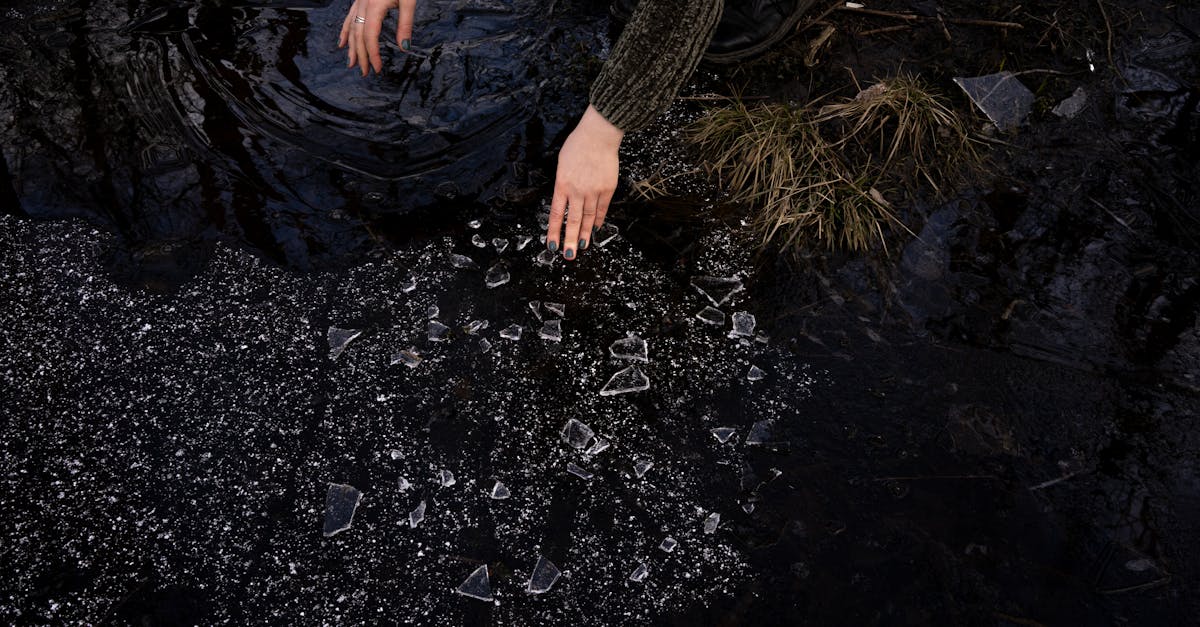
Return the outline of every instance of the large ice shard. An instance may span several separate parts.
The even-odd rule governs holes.
[[[649,573],[647,566],[643,563],[639,563],[638,565],[630,575],[629,580],[636,582],[643,582],[647,577]]]
[[[592,245],[601,248],[608,244],[619,235],[619,228],[605,221],[596,231],[592,239]]]
[[[456,593],[466,596],[484,601],[494,601],[491,591],[487,565],[482,565],[470,574],[466,580],[456,589]]]
[[[733,326],[728,335],[732,338],[741,337],[748,337],[753,335],[756,324],[756,319],[752,314],[742,311],[733,313]]]
[[[635,473],[638,478],[642,478],[653,466],[653,462],[646,460],[636,460],[633,467]]]
[[[340,356],[348,344],[362,334],[361,330],[330,327],[327,332],[327,338],[329,349],[329,358],[334,361]]]
[[[711,306],[707,306],[696,314],[696,318],[707,324],[715,326],[723,326],[727,317],[724,312]]]
[[[729,301],[733,295],[744,289],[742,281],[734,277],[697,276],[692,279],[691,284],[697,291],[710,300],[713,306],[719,307]]]
[[[473,245],[479,248],[485,248],[487,245],[487,243],[480,234],[474,234],[471,239]]]
[[[425,519],[426,505],[426,501],[421,500],[415,509],[410,512],[408,517],[410,528],[415,528]]]
[[[611,356],[618,359],[633,360],[644,362],[648,362],[648,347],[646,341],[638,336],[631,333],[627,337],[616,340],[609,346],[609,352]]]
[[[602,397],[647,390],[651,386],[648,377],[635,365],[621,370],[613,375],[599,393]]]
[[[394,365],[401,363],[410,368],[415,368],[424,360],[414,346],[408,349],[399,351],[391,358],[390,365]]]
[[[326,537],[334,535],[351,527],[353,517],[362,495],[360,491],[349,485],[331,483],[327,490],[324,527],[323,533]]]
[[[659,548],[665,552],[670,553],[674,551],[678,544],[677,540],[673,538],[668,536],[660,543]]]
[[[548,250],[543,250],[536,256],[536,261],[539,265],[546,266],[553,266],[559,255]]]
[[[510,282],[510,274],[506,264],[499,263],[492,266],[487,272],[485,276],[485,285],[489,288],[495,288]]]
[[[752,364],[746,376],[749,381],[757,381],[762,380],[765,376],[764,371]]]
[[[1035,99],[1034,94],[1020,82],[1014,74],[1004,71],[998,73],[975,77],[957,77],[953,79],[963,90],[971,100],[1000,130],[1009,131],[1021,125],[1031,112]]]
[[[568,472],[584,480],[591,480],[594,476],[592,473],[572,462],[568,462],[566,467]]]
[[[539,556],[527,585],[527,592],[533,594],[540,594],[549,591],[560,576],[561,572],[553,563],[543,557]]]
[[[567,422],[561,431],[561,436],[564,442],[573,448],[579,450],[583,450],[594,437],[594,431],[587,425],[571,417]]]
[[[449,260],[451,266],[458,269],[472,269],[478,267],[474,260],[466,256],[458,254],[451,254]]]
[[[499,332],[500,337],[511,340],[519,340],[521,337],[523,329],[520,325],[512,324]]]
[[[717,440],[722,443],[727,443],[735,433],[735,429],[727,427],[719,427],[711,430],[712,433]]]
[[[427,324],[427,339],[434,342],[443,342],[447,340],[450,329],[447,326],[436,320],[430,320]]]
[[[439,471],[438,478],[439,485],[443,487],[449,487],[456,484],[456,479],[451,471],[443,469]]]
[[[508,248],[509,244],[509,240],[505,238],[493,238],[491,242],[493,246],[497,252],[502,254]]]
[[[546,340],[557,342],[561,342],[562,336],[561,320],[545,320],[543,326],[539,331],[539,337]]]
[[[510,498],[511,492],[501,481],[497,480],[494,485],[489,495],[491,499],[501,500]]]
[[[719,513],[713,512],[705,519],[703,526],[703,532],[706,534],[714,534],[719,525],[721,517]]]
[[[769,443],[772,437],[771,430],[772,424],[772,420],[763,420],[754,423],[751,428],[745,440],[746,444],[755,445],[760,445]]]
[[[545,302],[541,305],[546,311],[560,318],[565,318],[565,309],[566,305],[561,303]]]
[[[463,332],[469,335],[475,335],[480,331],[489,327],[490,326],[490,322],[486,320],[473,320],[462,327]]]

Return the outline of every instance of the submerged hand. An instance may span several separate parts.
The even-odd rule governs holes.
[[[390,8],[398,5],[399,13],[396,35],[396,41],[402,50],[408,51],[411,47],[411,39],[416,0],[355,0],[345,19],[340,33],[338,48],[349,46],[347,67],[359,66],[364,77],[368,72],[368,67],[372,67],[378,74],[382,69],[382,62],[379,49],[379,41],[383,20]]]
[[[575,259],[578,250],[586,249],[596,228],[602,225],[618,181],[618,151],[624,132],[609,122],[593,107],[589,106],[575,130],[569,135],[559,154],[556,178],[547,235],[547,248],[553,252],[561,248],[566,259]],[[565,233],[562,232],[564,213],[566,217]]]

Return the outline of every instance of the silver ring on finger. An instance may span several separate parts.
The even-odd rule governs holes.
[[[367,20],[364,16],[356,16],[354,19],[354,23],[359,24],[365,24]]]

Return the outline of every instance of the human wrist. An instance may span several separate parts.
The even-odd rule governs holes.
[[[598,140],[609,144],[615,147],[619,146],[624,136],[624,131],[607,120],[594,106],[589,104],[576,129],[584,132]]]

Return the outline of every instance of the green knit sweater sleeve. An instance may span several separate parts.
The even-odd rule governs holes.
[[[642,129],[669,106],[684,83],[694,71],[709,43],[722,13],[723,0],[640,0],[590,91],[590,102],[605,119],[626,132]]]

